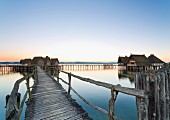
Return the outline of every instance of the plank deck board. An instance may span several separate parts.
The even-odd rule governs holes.
[[[38,66],[37,71],[38,79],[32,90],[32,97],[31,101],[28,101],[25,115],[25,120],[69,120],[91,120],[91,119],[86,112],[87,111],[84,111],[82,107],[75,102],[67,93],[59,83],[50,77],[39,67]]]

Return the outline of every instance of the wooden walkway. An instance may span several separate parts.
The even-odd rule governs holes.
[[[47,75],[43,70],[38,67],[37,72],[38,70],[38,79],[36,83],[33,88],[32,93],[32,98],[31,102],[27,102],[27,106],[25,116],[25,120],[44,120],[42,119],[49,120],[90,120],[87,113],[83,110],[81,106],[76,103],[76,101],[71,98],[59,83],[52,78]]]

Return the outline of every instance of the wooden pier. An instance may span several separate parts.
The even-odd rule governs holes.
[[[7,64],[5,65],[0,65],[0,74],[9,74],[15,72],[32,72],[34,67],[34,66],[18,65],[20,64],[13,65]]]
[[[144,90],[138,90],[133,88],[129,88],[123,87],[119,85],[114,85],[107,83],[102,82],[87,78],[84,78],[80,76],[75,75],[69,72],[62,71],[59,66],[40,66],[44,69],[43,70],[39,67],[35,66],[32,66],[33,72],[29,74],[28,74],[19,80],[17,80],[12,91],[10,95],[7,95],[6,100],[6,120],[14,120],[19,119],[23,108],[24,101],[26,100],[27,95],[27,93],[29,97],[27,102],[27,106],[25,114],[25,119],[28,120],[47,119],[55,119],[59,120],[64,119],[79,120],[84,119],[82,120],[87,120],[91,119],[81,106],[77,104],[76,100],[72,99],[70,95],[70,91],[72,91],[84,102],[93,108],[98,110],[108,115],[108,119],[111,120],[121,120],[115,116],[114,115],[114,105],[116,98],[116,97],[119,92],[135,96],[139,99],[147,99],[147,95]],[[111,96],[110,100],[108,104],[108,111],[95,105],[94,105],[88,101],[75,90],[73,88],[71,85],[71,78],[73,77],[77,78],[80,80],[94,84],[98,86],[101,86],[111,90]],[[19,86],[19,85],[22,81],[26,80],[27,90],[21,103],[20,102],[20,96],[18,92]],[[60,72],[67,74],[69,83],[68,84],[67,82],[58,76]],[[69,85],[68,89],[67,93],[59,83],[59,79],[60,80],[66,84]],[[29,87],[29,77],[33,77],[35,81],[33,86]],[[55,76],[57,79],[52,78]],[[21,68],[23,67],[18,67]]]
[[[87,120],[91,119],[81,106],[77,104],[75,100],[70,97],[70,91],[74,92],[79,98],[87,104],[96,109],[108,115],[108,120],[115,120],[119,119],[114,115],[114,106],[118,93],[122,93],[134,96],[136,97],[138,120],[162,120],[166,119],[169,120],[170,116],[170,104],[169,100],[170,96],[169,88],[170,84],[170,67],[169,65],[157,71],[153,71],[148,73],[145,72],[141,73],[140,72],[135,74],[135,88],[131,88],[123,87],[120,85],[115,85],[99,81],[94,80],[89,78],[85,78],[62,70],[60,66],[41,66],[44,70],[39,67],[35,66],[26,66],[20,66],[19,69],[26,70],[32,69],[32,73],[25,76],[21,79],[17,80],[12,91],[10,95],[7,95],[6,114],[6,120],[15,120],[19,118],[21,114],[24,102],[28,93],[29,97],[27,102],[27,106],[25,116],[25,120],[50,119],[54,119],[61,120],[59,119],[83,120]],[[92,104],[80,95],[71,85],[71,77],[77,78],[79,80],[100,86],[111,90],[111,96],[108,105],[108,111],[97,106]],[[19,84],[26,79],[27,85],[27,90],[22,101],[20,106],[19,92],[18,94]],[[67,93],[59,83],[59,79],[63,82],[68,85],[68,91]],[[60,78],[59,74],[61,72],[68,75],[68,82]],[[35,81],[33,86],[29,88],[29,77],[33,77]],[[55,76],[57,79],[52,78]]]
[[[33,88],[32,93],[31,101],[28,102],[25,116],[25,120],[31,120],[44,119],[49,120],[54,119],[61,120],[65,119],[72,120],[89,120],[88,114],[83,110],[81,106],[80,106],[72,99],[71,98],[59,83],[48,75],[39,67],[38,66],[37,72],[38,78],[36,83]]]
[[[110,70],[108,69],[112,70],[110,69],[116,69],[117,67],[117,65],[115,64],[59,64],[60,68],[60,70],[64,70],[69,71],[67,70],[72,71],[87,71],[87,70],[91,71],[96,70]]]

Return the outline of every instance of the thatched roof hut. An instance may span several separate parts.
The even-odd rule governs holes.
[[[59,62],[58,58],[52,58],[51,61],[51,65],[58,65],[59,63]]]
[[[118,64],[121,65],[126,65],[129,58],[130,57],[124,56],[126,57],[121,57],[119,56],[118,60]]]
[[[31,61],[33,60],[30,59],[24,59],[20,61],[20,64],[27,65],[31,65]]]
[[[131,54],[128,61],[128,64],[131,63],[135,62],[134,63],[134,65],[137,66],[150,66],[151,64],[147,57],[144,55],[137,55]],[[132,61],[133,61],[133,62],[132,62]]]
[[[44,66],[44,61],[42,57],[34,57],[32,60],[31,64],[34,65]]]
[[[165,62],[160,59],[153,54],[151,54],[148,58],[151,64],[152,63],[159,63],[164,64]]]
[[[50,57],[46,56],[47,57],[43,58],[45,66],[46,65],[51,65],[51,62]]]

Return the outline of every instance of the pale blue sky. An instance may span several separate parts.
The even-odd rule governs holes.
[[[130,53],[139,54],[146,54],[146,57],[152,53],[159,57],[165,61],[170,61],[170,0],[26,0],[0,0],[0,56],[0,61],[17,61],[22,58],[28,57],[32,58],[33,56],[40,55],[44,56],[48,55],[52,57],[58,57],[62,61],[117,61],[118,56],[130,55]]]

